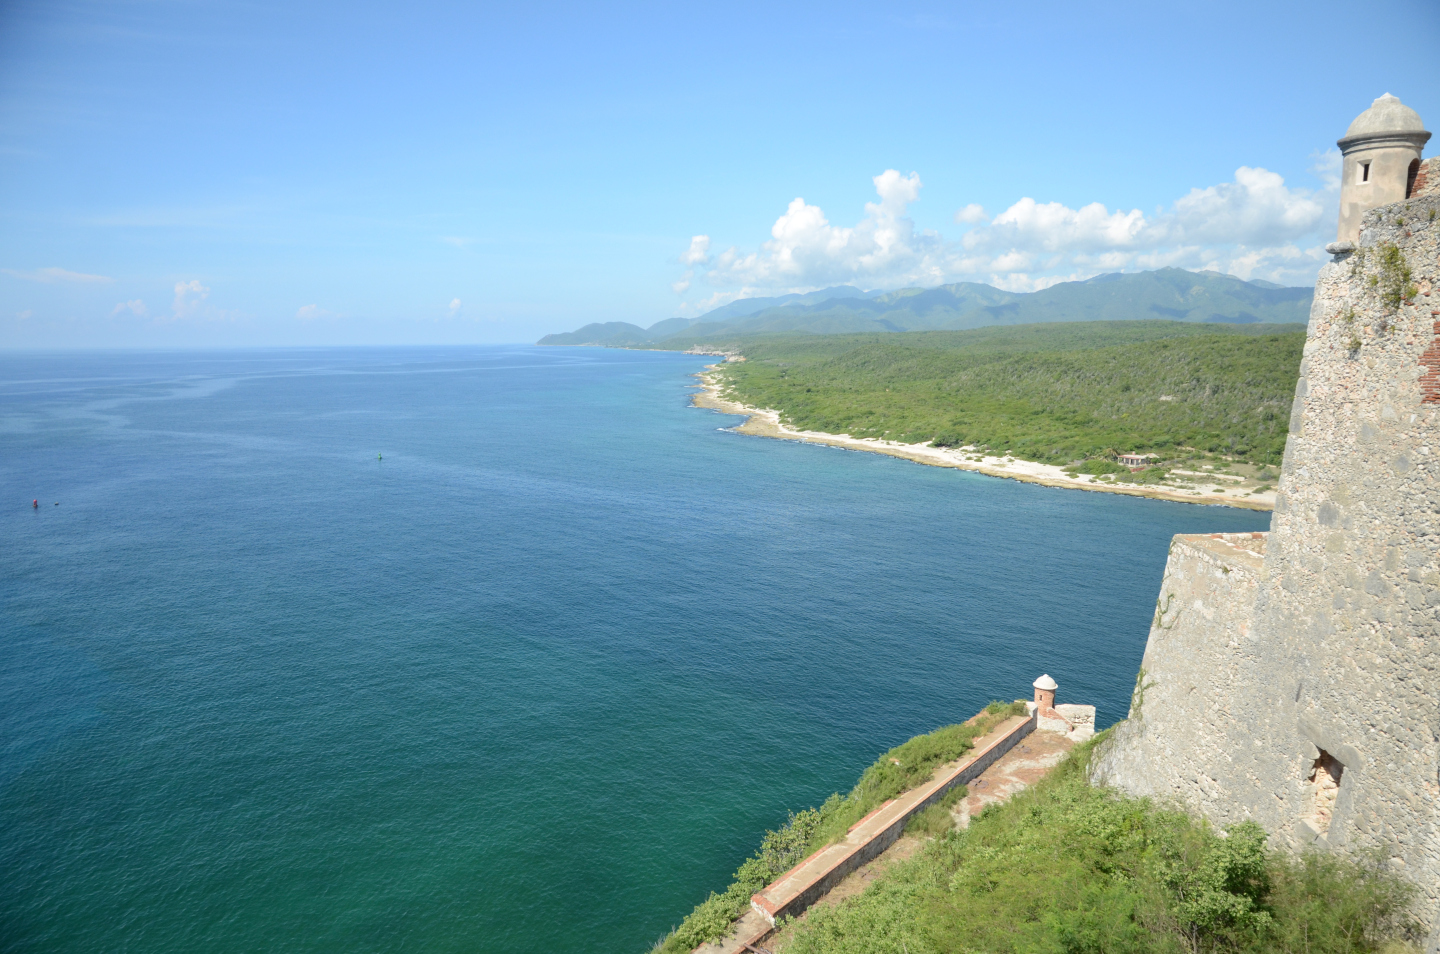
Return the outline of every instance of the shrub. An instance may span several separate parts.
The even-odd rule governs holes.
[[[1298,857],[1267,849],[1265,832],[1253,824],[1239,824],[1223,834],[1187,814],[1089,785],[1086,766],[1094,744],[1079,747],[1040,784],[975,818],[967,830],[946,832],[909,860],[896,865],[859,896],[811,912],[785,929],[786,954],[941,954],[983,951],[989,954],[1190,952],[1261,952],[1339,954],[1381,951],[1387,943],[1414,941],[1418,929],[1406,912],[1413,890],[1371,859],[1356,861],[1312,852]]]
[[[1128,473],[1116,479],[1129,483],[1144,484],[1154,484],[1166,482],[1169,473],[1163,468],[1157,466],[1148,468],[1135,473]]]
[[[1129,474],[1128,468],[1113,461],[1102,459],[1090,459],[1080,464],[1065,468],[1066,472],[1072,474],[1085,474],[1097,476],[1108,474]]]

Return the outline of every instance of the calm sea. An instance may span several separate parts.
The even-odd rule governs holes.
[[[689,378],[708,358],[622,350],[495,348],[0,356],[0,947],[22,952],[641,952],[728,877],[766,828],[850,785],[879,751],[996,700],[1023,697],[1042,670],[1059,680],[1061,700],[1097,703],[1102,726],[1124,715],[1172,533],[1265,529],[1268,515],[1038,487],[843,450],[739,436],[722,429],[737,419],[687,407]]]

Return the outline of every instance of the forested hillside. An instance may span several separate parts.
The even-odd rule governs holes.
[[[1278,464],[1282,455],[1304,336],[1303,326],[1220,326],[1157,321],[1048,324],[989,328],[972,331],[869,335],[737,338],[720,343],[747,359],[722,366],[729,397],[744,404],[778,410],[787,424],[801,429],[951,446],[971,445],[1029,460],[1059,464],[1126,451],[1154,452],[1163,457],[1183,456],[1190,450],[1225,455],[1256,464]]]

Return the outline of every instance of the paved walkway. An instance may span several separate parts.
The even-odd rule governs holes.
[[[1005,801],[1017,792],[1040,780],[1055,766],[1076,743],[1064,733],[1040,730],[1033,733],[999,760],[968,788],[969,794],[957,803],[953,812],[958,828],[967,828],[972,818],[989,805]]]

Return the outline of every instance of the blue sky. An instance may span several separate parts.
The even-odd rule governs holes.
[[[869,289],[976,279],[1022,290],[1073,277],[1171,264],[1307,285],[1334,230],[1334,142],[1373,98],[1390,91],[1440,126],[1440,5],[1430,0],[1355,3],[697,4],[613,5],[56,1],[0,3],[0,348],[523,342],[591,321],[650,323],[745,296],[849,282]]]

